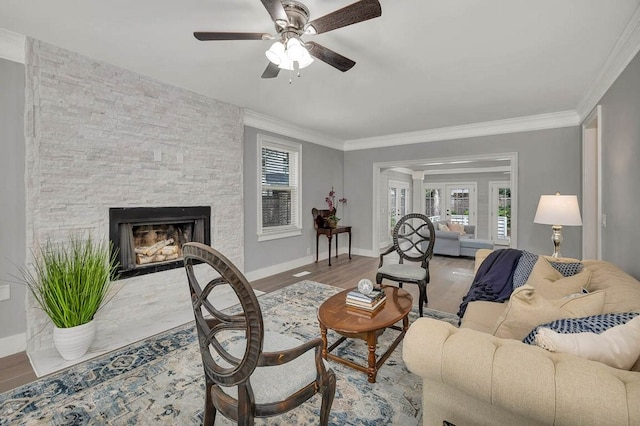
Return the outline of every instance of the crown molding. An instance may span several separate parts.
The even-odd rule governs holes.
[[[0,28],[0,57],[11,61],[23,64],[25,63],[25,43],[26,37],[22,35]]]
[[[588,116],[615,81],[640,50],[640,4],[636,9],[625,29],[621,34],[599,73],[590,87],[591,88],[579,103],[576,109],[581,122]]]
[[[567,111],[486,122],[421,131],[350,140],[345,141],[344,151],[351,151],[365,149],[396,146],[403,145],[474,137],[548,129],[575,126],[580,123],[580,118],[575,110]]]
[[[337,139],[331,138],[314,131],[297,126],[293,124],[264,115],[248,109],[243,109],[243,123],[244,125],[268,131],[320,145],[343,151],[343,142]]]

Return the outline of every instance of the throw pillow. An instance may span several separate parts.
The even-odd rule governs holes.
[[[591,278],[591,271],[586,269],[576,275],[565,277],[544,258],[539,258],[530,274],[526,284],[536,288],[542,296],[548,299],[557,299],[571,294],[580,293],[582,289],[587,287]]]
[[[560,334],[548,328],[541,328],[536,337],[536,344],[549,351],[573,354],[587,359],[601,362],[618,369],[630,370],[636,362],[640,356],[640,316],[624,324],[616,326],[598,334],[588,332],[571,334]]]
[[[626,323],[640,314],[636,312],[628,312],[624,313],[606,313],[580,318],[569,318],[561,319],[537,326],[522,342],[529,344],[535,344],[535,337],[539,328],[548,328],[562,334],[567,334],[585,332],[590,332],[599,334],[608,329]]]
[[[525,250],[523,250],[520,258],[516,267],[514,271],[513,282],[513,288],[515,289],[525,284],[527,281],[535,265],[538,260],[538,255],[529,252]]]
[[[564,277],[572,276],[578,274],[583,268],[583,264],[580,262],[558,262],[549,260],[550,265],[560,272]]]
[[[445,224],[440,223],[439,225],[438,223],[438,230],[441,231],[450,231],[450,228]]]
[[[466,233],[464,229],[464,225],[456,223],[451,223],[449,224],[448,225],[449,229],[454,232],[458,232],[461,235],[466,235]]]
[[[593,315],[601,313],[604,305],[605,295],[604,291],[598,291],[565,299],[549,300],[540,295],[535,288],[525,284],[513,291],[504,314],[497,321],[494,335],[503,338],[510,338],[522,341],[537,325],[563,318],[575,318]]]

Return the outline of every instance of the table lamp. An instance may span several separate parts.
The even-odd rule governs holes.
[[[562,226],[581,226],[582,222],[577,197],[576,195],[561,195],[557,193],[554,195],[541,195],[534,220],[534,223],[552,225],[552,239],[554,246],[554,251],[552,257],[561,258],[560,250],[560,246],[563,239],[562,234]]]

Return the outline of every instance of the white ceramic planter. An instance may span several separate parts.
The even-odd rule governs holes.
[[[85,324],[79,326],[67,328],[59,328],[54,326],[53,335],[54,344],[59,353],[64,359],[69,361],[77,359],[84,355],[93,341],[95,336],[96,330],[95,319]]]

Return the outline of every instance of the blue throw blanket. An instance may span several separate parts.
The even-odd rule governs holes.
[[[463,317],[469,302],[481,300],[486,301],[502,302],[508,300],[513,290],[513,274],[522,253],[522,250],[512,249],[502,249],[491,252],[479,267],[469,291],[463,299],[458,315],[459,319]]]

